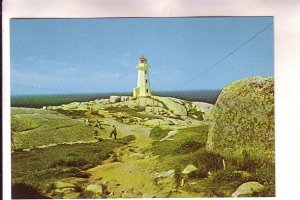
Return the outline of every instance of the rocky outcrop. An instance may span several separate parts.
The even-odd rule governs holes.
[[[129,96],[121,96],[121,99],[120,97],[121,102],[123,102],[132,100],[133,97]]]
[[[113,103],[120,102],[121,101],[121,97],[119,96],[110,96],[110,102]]]
[[[207,149],[227,156],[240,158],[246,156],[253,158],[267,158],[274,162],[274,79],[269,77],[253,77],[237,81],[225,87],[218,98],[211,115],[210,120]]]
[[[209,110],[214,105],[209,103],[203,102],[192,102],[193,105],[195,110],[198,111],[205,112]]]
[[[176,130],[172,130],[174,131],[170,131],[167,135],[167,136],[161,139],[160,142],[167,140],[168,140],[173,136],[177,134],[179,132]]]
[[[154,99],[150,98],[143,97],[145,98],[139,98],[136,100],[137,104],[137,106],[141,106],[144,107],[148,106],[153,107],[163,107],[163,104],[160,102]]]
[[[175,100],[175,98],[167,97],[163,97],[153,96],[153,98],[158,100],[159,101],[160,101],[171,111],[176,115],[183,116],[187,116],[187,110],[185,106],[184,105],[184,101],[179,99]]]
[[[199,102],[192,102],[170,97],[158,97],[160,96],[143,97],[134,99],[129,96],[110,96],[110,99],[97,99],[93,101],[85,102],[75,102],[68,104],[64,104],[60,106],[49,106],[45,108],[48,110],[55,110],[67,115],[71,115],[75,114],[79,117],[89,113],[100,116],[104,118],[108,117],[112,117],[126,124],[140,124],[148,126],[155,126],[163,125],[167,126],[171,125],[180,126],[195,126],[199,125],[199,122],[203,121],[203,115],[207,108],[212,106],[210,104]]]
[[[74,184],[60,181],[56,181],[58,182],[55,182],[55,187],[58,189],[69,188],[73,188],[76,186]]]
[[[92,192],[94,197],[101,197],[103,195],[104,191],[104,189],[102,185],[98,184],[91,184],[87,186],[85,190],[91,192]]]

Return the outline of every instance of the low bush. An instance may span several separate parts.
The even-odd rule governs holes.
[[[78,167],[86,165],[89,163],[88,161],[81,158],[75,158],[69,159],[67,158],[66,160],[62,159],[59,160],[54,162],[49,166],[52,167],[57,167],[61,166],[70,167]]]
[[[209,152],[204,150],[197,154],[196,155],[197,158],[196,159],[194,163],[197,167],[207,172],[210,171],[216,171],[223,168],[223,161],[222,163],[223,158],[220,154],[212,153],[214,152]]]
[[[207,137],[207,125],[202,125],[198,127],[187,128],[179,130],[177,134],[172,137],[174,140],[170,141],[168,140],[160,142],[156,141],[153,142],[151,150],[153,154],[158,155],[164,156],[171,155],[178,155],[185,154],[198,151],[199,149],[204,148],[206,143]],[[151,138],[155,138],[159,139],[164,137],[161,136],[161,128],[157,127],[152,128],[153,134],[149,133]],[[167,134],[166,132],[165,135]]]
[[[67,145],[60,145],[41,149],[37,149],[27,152],[12,152],[12,182],[22,182],[28,185],[32,185],[36,183],[40,184],[44,184],[61,178],[73,176],[76,177],[86,177],[90,176],[82,171],[102,163],[103,160],[107,159],[116,147],[126,144],[135,139],[135,137],[131,135],[117,140],[105,140],[100,143],[79,144]]]
[[[16,183],[14,184],[13,184],[11,189],[12,199],[50,199],[50,198],[40,193],[37,187],[30,185],[29,185],[25,183]]]
[[[205,147],[206,144],[205,143],[201,143],[196,141],[187,141],[181,145],[180,148],[176,149],[175,152],[179,154],[192,152],[197,150],[203,147]]]
[[[179,166],[176,166],[175,169],[174,176],[176,185],[176,189],[178,189],[181,183],[182,177],[181,170]]]
[[[164,130],[158,126],[155,127],[151,129],[149,137],[154,140],[159,140],[167,136],[167,135],[169,131],[170,130]]]
[[[85,116],[85,113],[88,111],[82,110],[59,110],[61,109],[57,110],[57,112],[65,115],[70,116],[74,119],[80,118]]]
[[[198,117],[195,117],[199,120],[203,120],[204,112],[193,110],[189,110],[188,114],[189,116],[193,116],[194,115]]]
[[[208,172],[203,168],[202,168],[198,169],[199,170],[193,172],[188,175],[190,177],[188,178],[198,179],[202,179],[207,177],[208,176]]]
[[[240,173],[236,173],[232,171],[228,170],[221,170],[214,174],[213,179],[212,179],[214,184],[218,185],[222,184],[226,184],[230,183],[237,182],[236,184],[237,186],[250,179],[248,178],[250,177],[245,177]]]
[[[88,178],[92,175],[88,173],[83,171],[76,167],[70,167],[72,168],[67,168],[67,169],[63,171],[67,174],[68,174],[68,176],[80,178]]]

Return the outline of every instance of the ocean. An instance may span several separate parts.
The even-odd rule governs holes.
[[[133,93],[126,92],[122,93],[104,93],[82,94],[70,94],[36,95],[21,95],[11,96],[11,107],[20,107],[41,108],[44,106],[53,106],[75,102],[84,102],[93,100],[97,99],[108,98],[112,95],[122,96],[128,95],[129,97]],[[198,101],[205,102],[213,104],[215,103],[221,91],[222,90],[192,90],[188,91],[164,91],[152,92],[153,95],[161,96],[172,97],[178,98],[191,101]]]

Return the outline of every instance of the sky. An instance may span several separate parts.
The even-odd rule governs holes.
[[[10,23],[11,95],[86,93],[119,92],[131,92],[137,83],[137,72],[138,58],[144,54],[151,68],[149,73],[151,89],[155,91],[170,91],[216,89],[221,89],[232,82],[249,76],[274,76],[274,42],[273,17],[200,17],[196,18],[109,18],[87,19],[12,19]]]

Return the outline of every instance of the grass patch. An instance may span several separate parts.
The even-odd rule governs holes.
[[[77,177],[88,177],[89,175],[81,171],[102,163],[100,162],[109,157],[114,148],[126,144],[136,138],[133,136],[129,136],[116,140],[106,140],[99,143],[64,145],[60,145],[43,149],[35,149],[29,152],[16,152],[12,153],[12,183],[21,183],[34,186],[38,183],[37,187],[41,184],[53,181],[64,177],[68,177],[72,176]]]
[[[67,116],[69,116],[73,119],[76,119],[84,117],[86,112],[88,111],[82,110],[66,110],[58,109],[57,112]]]
[[[172,138],[175,140],[169,141],[170,140],[159,142],[155,142],[152,147],[151,150],[153,154],[157,155],[166,156],[170,155],[175,156],[175,155],[184,154],[188,153],[193,152],[201,148],[205,147],[206,142],[207,138],[207,133],[208,129],[207,125],[204,125],[200,126],[191,128],[187,128],[179,130],[177,134]]]
[[[167,135],[170,130],[164,130],[158,126],[155,127],[151,129],[149,137],[154,140],[159,140],[167,136]]]
[[[154,119],[159,118],[161,117],[145,113],[139,113],[145,111],[145,108],[143,107],[138,106],[133,108],[127,107],[129,106],[124,106],[116,107],[110,106],[112,107],[107,107],[103,109],[112,113],[121,112],[127,113],[130,116],[139,118],[143,119],[147,118],[150,119]]]
[[[83,120],[76,120],[64,115],[58,113],[54,111],[35,109],[12,108],[11,126],[13,134],[13,141],[16,149],[31,149],[37,146],[67,142],[84,141],[88,141],[93,140],[93,128],[89,126],[86,126]]]

